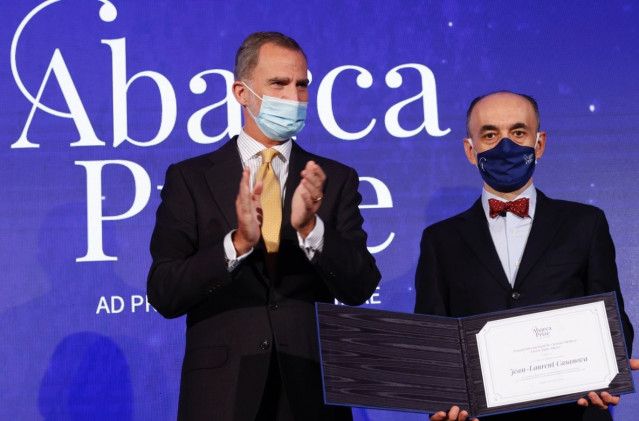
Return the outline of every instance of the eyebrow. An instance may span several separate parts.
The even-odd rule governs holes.
[[[268,84],[276,82],[284,83],[286,84],[291,83],[291,79],[287,77],[275,77],[267,79]],[[296,85],[308,86],[309,82],[309,79],[305,78],[306,79],[302,79],[295,81]]]
[[[524,129],[529,130],[529,126],[524,123],[520,122],[518,123],[516,123],[510,127],[510,130],[519,129]]]
[[[496,131],[498,130],[497,126],[491,125],[484,125],[480,128],[479,132],[480,134],[483,133],[487,131]]]
[[[287,77],[274,77],[267,79],[268,84],[269,83],[277,82],[286,83],[290,83],[291,79]]]

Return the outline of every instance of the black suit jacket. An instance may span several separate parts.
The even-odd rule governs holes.
[[[544,303],[612,291],[617,293],[627,348],[631,353],[633,329],[625,312],[616,268],[614,247],[604,213],[596,207],[572,202],[550,199],[537,190],[537,201],[534,220],[513,288],[509,283],[493,243],[480,199],[465,212],[430,226],[424,230],[421,242],[421,251],[416,274],[416,313],[461,317]],[[482,417],[482,419],[534,420],[543,419],[559,419],[563,416],[570,420],[593,419],[611,419],[608,411],[585,411],[575,404],[570,404],[492,417]]]
[[[366,234],[362,229],[363,220],[358,208],[361,198],[357,190],[359,180],[356,171],[337,162],[310,154],[294,143],[290,158],[276,279],[270,282],[265,267],[262,242],[233,272],[228,272],[223,245],[224,236],[237,226],[235,203],[241,177],[242,167],[235,137],[216,151],[172,165],[168,168],[151,243],[152,265],[148,278],[148,294],[151,304],[164,316],[170,318],[187,315],[186,346],[182,372],[178,419],[183,420],[254,420],[267,377],[271,352],[276,349],[282,381],[296,419],[314,420],[351,419],[350,408],[323,406],[314,302],[332,302],[335,298],[349,305],[361,305],[374,291],[380,278],[374,259],[366,249]],[[324,249],[310,261],[299,247],[296,231],[290,226],[291,198],[301,178],[300,173],[310,159],[322,167],[327,176],[318,214],[325,224]]]

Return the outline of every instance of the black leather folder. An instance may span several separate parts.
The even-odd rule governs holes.
[[[321,360],[323,374],[325,403],[330,404],[404,411],[433,413],[457,405],[466,410],[473,416],[479,416],[576,401],[588,392],[574,393],[488,408],[486,399],[477,343],[476,334],[490,321],[583,304],[603,301],[610,329],[612,342],[619,372],[605,390],[614,395],[635,392],[627,355],[615,293],[607,293],[558,302],[463,318],[453,318],[396,312],[321,303],[316,304]]]

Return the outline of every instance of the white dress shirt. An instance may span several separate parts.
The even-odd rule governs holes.
[[[486,215],[491,236],[496,250],[503,267],[505,273],[512,287],[513,286],[519,267],[531,228],[534,217],[536,205],[536,191],[533,184],[532,184],[513,200],[529,197],[529,216],[522,218],[510,212],[506,212],[505,216],[498,215],[492,219],[489,215],[489,206],[488,199],[505,200],[495,195],[490,193],[484,189],[481,196],[482,205]]]
[[[237,144],[243,168],[249,165],[251,172],[250,185],[251,191],[255,184],[258,171],[262,163],[262,158],[259,152],[267,148],[251,137],[242,130],[238,136]],[[286,183],[288,176],[290,157],[293,144],[290,139],[273,147],[279,152],[273,159],[271,163],[273,170],[278,178],[283,202],[286,194]],[[305,239],[297,232],[299,246],[303,249],[309,260],[313,258],[315,252],[322,251],[323,247],[324,231],[324,225],[322,220],[316,214],[316,222],[314,228]],[[228,264],[229,271],[233,270],[237,265],[253,251],[253,249],[241,256],[237,256],[232,240],[232,235],[236,230],[232,230],[225,237],[224,241],[225,253]]]

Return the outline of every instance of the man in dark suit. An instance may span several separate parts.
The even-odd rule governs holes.
[[[372,256],[368,253],[359,209],[358,176],[354,170],[334,161],[308,153],[290,139],[303,127],[308,97],[307,61],[296,41],[277,32],[251,34],[237,51],[233,95],[243,107],[245,124],[241,133],[214,152],[169,166],[151,242],[152,265],[148,278],[148,296],[153,306],[168,319],[187,314],[186,349],[183,363],[178,416],[179,420],[352,420],[350,408],[330,406],[323,403],[314,303],[338,300],[350,305],[361,305],[374,291],[381,277]]]
[[[470,164],[477,166],[484,181],[482,196],[469,210],[428,227],[423,231],[420,256],[416,274],[416,297],[415,312],[454,317],[462,317],[613,291],[617,294],[626,344],[630,353],[633,340],[633,329],[625,312],[616,268],[614,247],[604,213],[596,207],[566,201],[550,199],[534,188],[532,176],[537,159],[542,157],[546,142],[546,133],[539,130],[539,115],[536,101],[532,97],[502,91],[479,97],[472,102],[467,113],[467,135],[463,144]],[[533,420],[554,419],[577,420],[612,419],[607,407],[618,402],[619,398],[604,392],[599,395],[593,392],[576,404],[562,405],[483,418],[493,420]],[[467,413],[454,406],[448,413],[442,411],[432,416],[432,420],[466,420]]]

